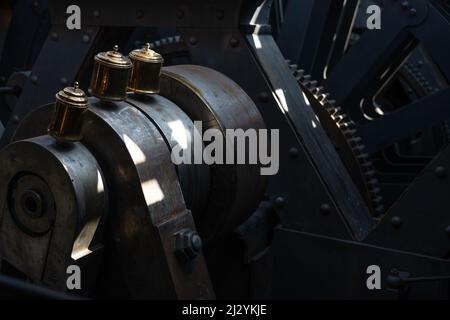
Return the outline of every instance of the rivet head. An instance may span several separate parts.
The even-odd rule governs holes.
[[[283,197],[279,196],[280,197],[276,197],[275,200],[275,205],[280,208],[284,207],[285,203],[285,199]]]
[[[415,16],[417,14],[417,10],[415,8],[411,8],[409,11],[409,13],[411,16]]]
[[[58,40],[59,37],[57,33],[56,32],[52,32],[51,35],[51,39],[54,41]]]
[[[435,168],[435,174],[438,178],[442,179],[446,177],[446,168],[442,166],[439,166]]]
[[[239,45],[239,41],[236,37],[232,37],[230,40],[230,43],[231,47],[237,47]]]
[[[447,235],[450,239],[450,225],[448,225],[445,229],[446,236]]]
[[[264,91],[260,93],[259,96],[259,100],[264,103],[268,102],[269,98],[269,96],[267,92]]]
[[[325,203],[321,204],[320,208],[320,212],[325,215],[327,215],[331,212],[331,208],[329,204]]]
[[[12,119],[13,119],[13,122],[17,124],[18,123],[20,122],[20,119],[18,115],[14,115]]]
[[[391,218],[391,223],[394,228],[398,228],[402,225],[402,221],[400,217],[399,216],[395,216]]]
[[[222,10],[218,10],[216,16],[218,20],[223,20],[224,16],[224,11]]]
[[[294,159],[298,158],[299,154],[299,152],[298,148],[294,147],[293,147],[289,149],[289,154],[290,158]]]
[[[38,76],[36,75],[32,75],[30,79],[33,84],[36,84],[38,81]]]
[[[96,9],[96,11],[95,9],[93,13],[94,17],[99,17],[100,15],[100,10]]]
[[[179,19],[183,19],[185,14],[184,15],[184,11],[180,9],[178,11],[177,9],[176,17]]]
[[[189,43],[192,45],[196,45],[197,43],[197,38],[195,36],[191,36],[189,39]]]
[[[82,36],[82,41],[86,43],[87,43],[91,40],[90,39],[89,35],[86,34]]]

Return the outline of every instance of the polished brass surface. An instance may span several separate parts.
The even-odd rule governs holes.
[[[147,43],[143,48],[134,50],[128,55],[133,64],[132,71],[129,80],[128,89],[134,93],[143,94],[151,94],[158,93],[160,89],[160,79],[161,69],[164,61],[161,55],[150,49],[150,45]]]
[[[102,100],[107,101],[121,101],[126,99],[127,88],[130,72],[132,68],[132,64],[129,58],[122,55],[118,50],[117,44],[112,51],[98,53],[94,59],[94,67],[90,87],[90,93]]]
[[[48,133],[58,141],[77,141],[81,140],[81,130],[83,113],[88,108],[87,98],[83,90],[79,89],[79,84],[75,82],[74,86],[65,88],[56,94],[55,108],[48,128]]]

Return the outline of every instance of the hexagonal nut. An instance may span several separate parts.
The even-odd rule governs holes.
[[[175,234],[175,253],[181,261],[186,262],[195,258],[201,251],[202,245],[202,241],[200,237],[196,231],[187,228],[179,231]]]

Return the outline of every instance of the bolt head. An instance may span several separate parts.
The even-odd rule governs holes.
[[[202,246],[202,241],[199,235],[197,234],[193,234],[191,238],[191,246],[194,252],[200,253]]]
[[[191,229],[186,228],[179,231],[175,234],[175,253],[181,261],[186,262],[193,259],[200,253],[202,246],[202,241],[200,237],[197,232]]]

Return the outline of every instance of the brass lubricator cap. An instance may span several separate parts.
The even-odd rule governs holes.
[[[142,94],[149,94],[158,93],[160,89],[160,75],[162,66],[164,61],[162,56],[150,48],[150,44],[147,43],[143,48],[134,50],[128,55],[133,64],[133,66],[128,85],[129,90],[135,93]]]
[[[79,88],[78,82],[75,82],[73,87],[67,87],[57,93],[56,98],[55,106],[48,129],[48,133],[58,141],[63,142],[79,141],[82,137],[81,132],[83,112],[88,108],[88,101],[85,92]]]
[[[94,67],[90,87],[91,94],[102,100],[109,101],[121,101],[126,99],[126,95],[129,75],[132,68],[132,64],[129,58],[122,55],[118,50],[117,44],[112,51],[98,53],[94,59]]]

